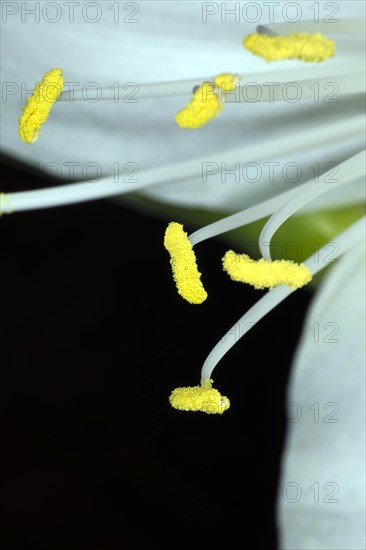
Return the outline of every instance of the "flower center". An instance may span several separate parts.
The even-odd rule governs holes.
[[[308,283],[313,275],[327,265],[319,259],[327,247],[318,250],[301,265],[285,260],[271,260],[269,249],[272,234],[295,212],[336,185],[315,186],[307,182],[299,186],[203,228],[188,236],[183,229],[183,224],[171,222],[165,232],[164,244],[169,253],[174,278],[179,294],[192,304],[201,304],[207,297],[197,266],[193,246],[203,240],[270,216],[259,237],[259,247],[263,258],[255,261],[245,254],[238,255],[229,250],[223,260],[224,269],[235,280],[250,284],[257,288],[270,288],[269,292],[238,322],[251,327],[294,290]],[[142,98],[187,95],[193,90],[193,98],[173,117],[180,128],[196,130],[221,114],[225,102],[241,103],[249,101],[242,92],[248,82],[262,78],[261,101],[281,101],[284,87],[296,78],[294,72],[281,71],[275,75],[280,82],[274,92],[266,90],[266,75],[236,75],[224,73],[212,79],[202,79],[199,85],[195,81],[175,82],[139,86],[138,97]],[[127,193],[170,181],[173,173],[180,173],[180,179],[201,173],[203,159],[198,158],[167,167],[161,167],[141,173],[138,183],[120,186],[108,178],[103,178],[97,183],[80,182],[49,189],[0,195],[0,213],[55,206]],[[244,48],[270,62],[296,58],[307,63],[320,63],[335,55],[335,42],[318,32],[311,34],[304,32],[282,36],[276,34],[284,25],[274,24],[246,37],[243,42]],[[201,385],[196,387],[176,388],[168,399],[176,409],[221,414],[231,406],[229,400],[212,387],[211,372],[231,346],[229,338],[224,338],[215,347],[204,362],[201,373]],[[70,92],[62,91],[64,83],[62,70],[56,68],[46,73],[25,105],[19,119],[19,136],[25,143],[34,143],[38,138],[41,127],[48,118],[51,108],[57,100],[66,101],[70,100]],[[363,120],[357,115],[351,120],[330,122],[328,126],[314,134],[313,129],[300,131],[299,146],[293,136],[287,136],[278,142],[274,140],[260,144],[262,153],[268,157],[285,152],[295,152],[310,145],[315,146],[365,133]],[[361,152],[339,165],[342,176],[336,184],[345,185],[365,174],[365,156]],[[342,94],[356,94],[364,91],[364,78],[356,74],[334,74],[331,66],[329,73],[337,85],[342,85]],[[346,251],[359,238],[364,227],[363,222],[357,222],[337,237],[338,250],[335,257]],[[251,158],[258,149],[258,143],[226,152],[226,160],[236,162],[237,158]],[[326,70],[320,79],[300,81],[298,86],[312,96],[312,84],[327,84],[329,77]],[[116,89],[102,88],[102,100],[116,100]],[[73,91],[72,101],[84,99],[79,90]],[[328,95],[327,87],[323,86],[323,95]],[[344,25],[337,32],[344,32]]]

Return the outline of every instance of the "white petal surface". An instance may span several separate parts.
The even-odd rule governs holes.
[[[208,162],[215,161],[218,152],[234,147],[258,144],[258,153],[264,154],[260,144],[269,137],[279,143],[284,136],[293,134],[295,142],[301,143],[301,130],[319,126],[334,117],[333,105],[309,100],[302,102],[227,104],[220,116],[205,127],[195,131],[179,129],[173,120],[174,114],[190,99],[185,97],[143,100],[137,103],[91,102],[60,102],[54,108],[37,143],[30,145],[20,142],[17,130],[18,117],[26,96],[45,71],[53,67],[63,67],[66,82],[111,86],[115,84],[160,82],[196,78],[196,82],[224,71],[243,74],[268,72],[269,80],[276,82],[276,73],[284,69],[303,70],[312,77],[322,76],[325,64],[310,65],[295,61],[270,64],[246,51],[242,45],[242,38],[270,20],[264,7],[257,21],[252,13],[224,18],[221,12],[204,20],[202,13],[204,2],[140,2],[136,13],[131,9],[116,13],[113,2],[96,3],[100,8],[100,13],[90,8],[83,13],[82,4],[74,9],[73,21],[68,6],[60,2],[58,14],[52,7],[40,15],[39,22],[31,12],[34,2],[21,2],[17,13],[3,17],[2,34],[2,144],[4,151],[37,166],[51,174],[72,180],[96,177],[93,168],[86,174],[85,167],[90,163],[98,164],[101,174],[110,175],[130,162],[138,163],[139,170],[205,155]],[[315,163],[338,162],[362,148],[362,138],[356,136],[345,143],[309,149],[305,154],[300,150],[290,156],[265,160],[281,162],[274,182],[269,183],[268,167],[261,167],[264,173],[259,181],[241,177],[237,184],[229,174],[225,184],[220,177],[203,184],[200,173],[195,180],[148,191],[149,196],[167,202],[210,209],[235,210],[240,206],[248,206],[303,181],[284,181],[281,169],[289,162],[300,163],[304,177],[312,175],[311,166]],[[352,56],[353,64],[362,57],[356,37],[337,36],[337,56],[327,62],[327,71],[347,66],[347,56]],[[363,17],[365,8],[363,2],[340,2],[337,17]],[[359,102],[353,101],[337,111],[337,117],[346,117],[360,111]],[[295,14],[283,12],[283,3],[274,12],[274,21],[290,20]],[[236,159],[242,164],[257,162],[257,155],[252,153]],[[313,19],[314,12],[303,7],[300,14],[303,19]],[[358,196],[350,194],[348,202],[359,200]],[[326,10],[322,17],[333,15]],[[49,20],[61,16],[53,24]]]
[[[365,246],[363,242],[346,254],[332,268],[313,302],[304,325],[303,334],[294,363],[287,396],[287,407],[289,419],[287,440],[282,465],[282,473],[278,494],[278,518],[280,530],[280,549],[285,550],[362,550],[366,548],[365,501],[365,276]]]

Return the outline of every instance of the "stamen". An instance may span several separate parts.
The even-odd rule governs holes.
[[[223,268],[229,275],[232,280],[251,284],[255,289],[273,288],[280,285],[286,285],[294,290],[307,284],[312,279],[311,274],[308,268],[302,264],[297,264],[290,260],[281,260],[269,261],[262,259],[255,261],[245,254],[237,254],[230,250],[223,256]]]
[[[205,82],[194,91],[193,96],[189,103],[175,115],[175,120],[181,128],[197,128],[202,126],[217,116],[221,111],[223,107],[222,99],[219,94],[223,95],[223,92],[234,90],[235,86],[238,81],[238,77],[230,74],[221,74],[214,78],[214,84]]]
[[[233,91],[238,82],[239,78],[239,75],[235,75],[228,73],[222,73],[215,77],[214,80],[215,83],[221,91],[225,92],[228,91]]]
[[[139,172],[137,180],[127,182],[123,180],[116,183],[114,176],[106,176],[95,182],[83,181],[65,185],[37,190],[17,192],[6,194],[7,201],[0,204],[0,213],[6,213],[59,206],[120,195],[166,183],[172,183],[177,180],[197,178],[197,182],[202,180],[202,163],[207,161],[207,155],[174,164],[153,168]],[[262,141],[225,151],[218,152],[215,159],[219,167],[223,162],[227,171],[241,158],[256,162],[280,155],[285,151],[288,155],[298,152],[302,152],[308,147],[314,148],[318,146],[336,144],[343,140],[360,138],[364,142],[364,115],[360,113],[341,121],[335,120],[323,125],[314,134],[314,128],[306,129],[300,126],[297,132],[292,132]]]
[[[209,414],[221,414],[230,407],[230,401],[226,396],[222,396],[219,391],[213,388],[212,387],[213,380],[209,379],[201,379],[201,386],[176,388],[170,395],[169,400],[173,408],[186,411],[200,411]]]
[[[183,225],[172,221],[168,226],[165,233],[164,244],[171,257],[170,261],[172,268],[174,281],[176,282],[178,293],[189,302],[193,304],[199,304],[206,300],[207,294],[200,280],[201,275],[198,271],[195,255],[191,244],[186,233],[183,229]]]
[[[347,95],[364,92],[365,86],[365,76],[363,70],[355,72],[345,72],[341,75],[332,75],[332,85],[337,86],[337,91],[339,98]],[[288,87],[294,85],[295,79],[279,82],[272,86],[269,82],[261,84],[258,78],[255,82],[256,96],[256,102],[282,102],[286,96]],[[329,96],[329,77],[321,76],[308,79],[303,78],[295,82],[301,100],[310,99],[314,99],[314,90],[316,86],[319,91],[318,98]],[[246,78],[240,87],[236,88],[235,92],[224,97],[226,103],[254,103],[251,98],[253,83]]]
[[[270,260],[270,240],[279,227],[295,212],[322,194],[338,186],[351,183],[364,174],[365,160],[365,150],[338,165],[337,180],[332,178],[328,181],[326,175],[334,169],[324,173],[322,183],[315,183],[312,178],[298,186],[248,208],[219,220],[201,228],[188,236],[192,246],[204,241],[261,219],[275,212],[264,226],[259,237],[259,249],[264,259]]]
[[[193,97],[187,105],[175,115],[175,120],[181,128],[197,128],[202,126],[215,117],[222,111],[222,104],[215,92],[215,86],[209,83],[204,83],[194,91]]]
[[[61,69],[55,68],[45,73],[41,82],[36,84],[34,92],[28,99],[22,111],[19,121],[19,134],[21,139],[26,143],[34,143],[38,138],[41,127],[47,119],[50,111],[53,105],[61,93],[64,84],[63,73]]]
[[[263,228],[259,237],[259,246],[262,256],[267,260],[271,260],[270,251],[270,242],[272,237],[282,224],[296,212],[319,196],[337,187],[348,184],[364,175],[366,162],[365,151],[364,150],[343,162],[338,166],[337,179],[331,178],[327,179],[327,173],[332,172],[333,168],[324,174],[323,180],[322,184],[313,182],[307,184],[279,208],[266,223]]]
[[[299,192],[299,190],[307,187],[309,183],[305,182],[295,189],[291,189],[253,206],[219,220],[203,227],[189,235],[189,239],[193,247],[199,243],[222,234],[259,220],[271,214],[287,201]]]
[[[201,374],[202,379],[210,378],[215,367],[222,358],[239,340],[246,333],[259,321],[276,306],[294,291],[290,288],[282,285],[270,291],[242,316],[240,320],[231,328],[212,350],[206,359],[202,367]],[[338,248],[331,259],[334,261],[357,243],[364,239],[366,217],[363,217],[337,236],[331,241],[336,243]],[[329,242],[318,250],[303,263],[309,269],[313,276],[328,265],[329,251]],[[239,338],[229,338],[234,334],[239,334]]]
[[[343,94],[343,86],[356,78],[357,74],[364,72],[364,64],[356,58],[351,67],[327,65],[321,67],[313,65],[291,70],[283,69],[276,72],[276,86],[270,97],[271,101],[283,100],[283,91],[281,87],[281,93],[277,93],[277,83],[282,87],[296,81],[301,88],[303,99],[315,96],[310,87],[319,82],[319,95],[329,95],[329,90],[323,91],[323,83],[326,84],[330,79],[341,88],[338,93]],[[133,85],[133,96],[134,100],[187,96],[194,90],[195,92],[199,87],[196,82],[203,82],[210,83],[210,78],[203,77],[198,79],[194,79],[144,84],[131,83],[123,85],[99,87],[100,101],[113,101],[118,103],[131,96],[131,88]],[[261,90],[261,95],[256,101],[268,101],[268,72],[238,74],[236,78],[238,84],[235,88],[236,94],[230,93],[234,90],[223,86],[220,93],[222,102],[247,102],[245,87],[246,83],[257,83]],[[83,87],[71,90],[65,89],[60,95],[57,101],[67,101],[72,103],[76,101],[87,101]],[[360,87],[357,82],[355,92]]]
[[[276,36],[261,34],[257,32],[247,36],[243,41],[243,46],[256,55],[261,57],[269,62],[290,59],[295,59],[302,60],[306,62],[322,62],[333,56],[335,52],[335,43],[330,39],[319,33],[309,34],[305,32],[283,36]]]

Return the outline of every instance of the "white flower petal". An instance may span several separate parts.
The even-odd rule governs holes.
[[[278,511],[281,549],[352,550],[361,550],[366,547],[365,500],[365,281],[365,246],[363,242],[343,256],[337,264],[333,265],[322,286],[316,295],[305,322],[302,339],[296,356],[290,381],[287,399],[288,412],[291,419],[284,452],[278,498]]]
[[[270,64],[246,51],[242,45],[243,36],[254,31],[257,23],[267,23],[264,12],[261,21],[253,22],[228,16],[224,24],[220,15],[202,20],[202,2],[152,2],[139,4],[139,12],[132,17],[139,23],[127,23],[128,13],[121,11],[119,23],[114,23],[115,14],[108,3],[102,4],[102,16],[94,25],[82,18],[81,8],[75,7],[75,22],[68,22],[68,6],[61,4],[62,19],[52,24],[42,17],[38,23],[32,15],[26,16],[25,23],[21,21],[22,6],[17,16],[8,16],[3,28],[2,47],[7,54],[2,61],[2,78],[4,83],[31,90],[46,70],[56,66],[63,67],[66,82],[78,82],[82,85],[93,82],[105,87],[115,84],[156,82],[195,78],[206,78],[224,71],[246,74],[267,72],[271,80],[276,81],[278,72],[289,69],[288,62]],[[4,151],[52,174],[76,180],[83,178],[83,168],[89,163],[98,163],[103,174],[110,175],[129,162],[137,163],[141,171],[157,165],[168,164],[198,156],[207,156],[207,161],[215,160],[219,151],[258,143],[258,150],[264,137],[280,141],[285,133],[294,132],[294,140],[301,140],[301,129],[312,125],[315,129],[321,120],[321,111],[325,121],[332,105],[314,105],[312,101],[272,103],[227,104],[223,114],[206,127],[196,131],[184,131],[175,124],[172,116],[187,102],[185,97],[139,101],[139,103],[90,102],[60,103],[56,105],[37,143],[30,146],[20,142],[17,132],[17,123],[23,98],[20,92],[5,97],[2,115],[2,142]],[[280,171],[275,182],[268,184],[268,168],[264,167],[262,181],[246,182],[223,184],[221,178],[202,184],[200,173],[194,180],[147,191],[149,197],[172,204],[230,211],[247,206],[290,188],[295,183],[283,181]],[[313,163],[337,162],[358,151],[363,143],[356,137],[344,143],[332,144],[322,152],[318,148],[287,158],[284,150],[280,169],[288,162],[297,162],[308,176]],[[338,36],[339,48],[336,56],[325,64],[310,65],[295,61],[290,62],[294,80],[301,72],[316,77],[333,70],[338,74],[351,50],[353,63],[362,56],[357,40],[346,36]],[[337,17],[364,17],[364,5],[359,2],[340,2]],[[252,154],[237,160],[244,164],[257,161],[256,156]],[[358,193],[347,195],[349,204],[359,200]],[[313,11],[302,9],[302,18],[313,18]],[[275,20],[282,20],[282,2],[275,14]],[[357,107],[348,105],[344,116]],[[95,17],[91,9],[87,17]],[[300,136],[295,136],[296,126]]]

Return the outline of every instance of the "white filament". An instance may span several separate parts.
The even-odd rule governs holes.
[[[270,291],[242,316],[239,320],[225,335],[212,350],[206,359],[202,367],[201,374],[201,379],[211,378],[212,373],[217,364],[222,358],[237,342],[237,341],[268,313],[294,291],[285,285],[281,285]],[[332,240],[332,244],[337,245],[337,250],[332,255],[333,262],[358,242],[364,238],[365,234],[365,224],[366,218],[364,217],[356,222]],[[313,275],[329,265],[329,249],[328,244],[322,247],[307,259],[304,263],[309,269]]]
[[[288,199],[271,217],[264,226],[259,237],[259,246],[262,257],[266,260],[271,260],[270,247],[270,242],[272,237],[282,224],[296,212],[315,198],[339,186],[348,184],[364,175],[366,163],[365,151],[363,151],[341,163],[335,177],[328,180],[325,178],[321,183],[317,182],[305,183],[299,191]]]

